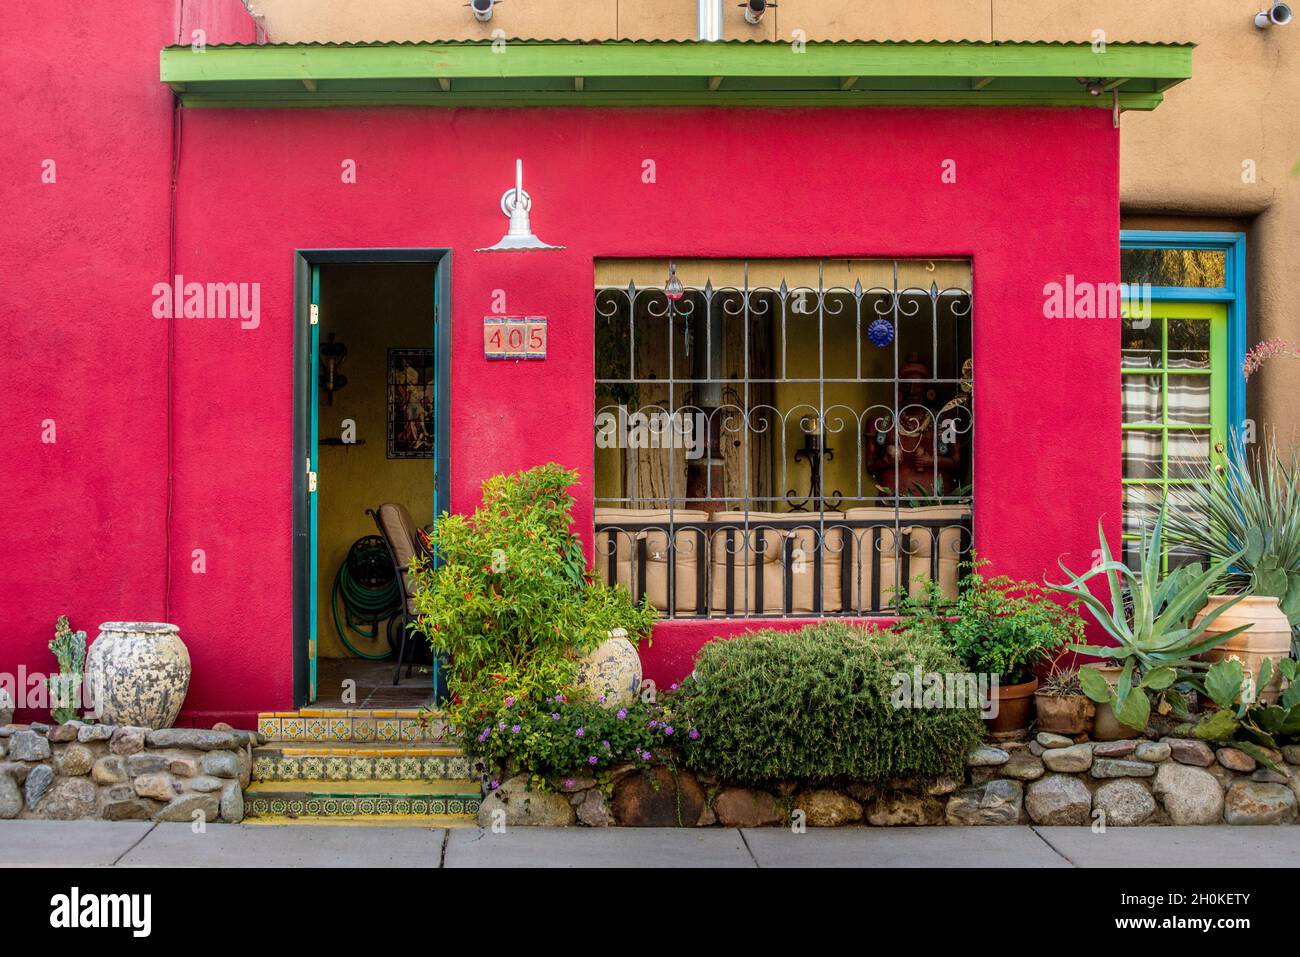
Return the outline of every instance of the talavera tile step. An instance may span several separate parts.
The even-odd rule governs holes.
[[[389,743],[441,743],[447,739],[447,725],[440,714],[411,709],[303,709],[295,711],[261,713],[258,717],[258,730],[269,742]]]
[[[471,778],[474,774],[471,763],[458,749],[428,745],[387,744],[373,745],[305,744],[301,745],[279,742],[254,749],[252,774],[255,781],[297,781],[319,779],[334,781],[362,781],[377,780],[408,781]]]
[[[246,817],[307,818],[363,817],[394,815],[403,816],[469,816],[477,813],[481,800],[481,792],[477,782],[466,780],[415,781],[340,781],[318,780],[256,782],[244,791]]]

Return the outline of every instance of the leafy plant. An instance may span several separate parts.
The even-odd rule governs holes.
[[[411,564],[418,629],[436,650],[450,655],[451,723],[466,730],[477,726],[507,698],[532,701],[559,694],[571,695],[579,658],[602,642],[613,628],[624,628],[633,644],[648,637],[656,614],[648,600],[636,607],[625,588],[594,582],[588,577],[581,542],[570,526],[573,499],[568,491],[578,474],[552,463],[510,475],[497,475],[483,482],[483,503],[470,517],[444,514],[436,526],[432,544],[442,563],[436,568],[418,557]]]
[[[902,596],[899,605],[901,618],[928,622],[971,671],[997,675],[1005,684],[1031,680],[1034,666],[1049,657],[1069,641],[1081,641],[1085,630],[1075,602],[1063,607],[1037,584],[1001,576],[986,578],[980,570],[989,560],[976,558],[962,565],[969,570],[960,583],[956,600],[946,597],[934,581],[926,581],[920,597]]]
[[[897,707],[891,699],[899,674],[961,674],[961,666],[932,627],[917,623],[903,629],[878,631],[830,620],[795,631],[764,630],[734,640],[714,639],[700,650],[694,672],[671,697],[677,727],[698,730],[698,740],[674,735],[688,767],[723,780],[756,784],[785,780],[878,782],[901,777],[961,776],[966,754],[984,738],[978,701],[965,708]]]
[[[541,786],[560,784],[565,777],[579,774],[598,775],[622,763],[646,764],[656,758],[660,750],[679,734],[689,733],[675,728],[659,709],[638,700],[616,711],[562,694],[529,700],[506,697],[484,721],[471,729],[471,752],[485,761],[491,770],[504,776],[526,772]]]
[[[1246,625],[1206,638],[1206,628],[1240,598],[1223,603],[1194,626],[1188,621],[1204,603],[1207,590],[1241,555],[1237,552],[1205,569],[1195,566],[1182,566],[1165,576],[1162,571],[1163,534],[1167,505],[1161,507],[1149,537],[1143,527],[1140,573],[1114,558],[1099,522],[1100,561],[1082,575],[1075,575],[1062,561],[1058,563],[1072,581],[1063,585],[1047,584],[1050,589],[1074,597],[1116,643],[1113,647],[1075,643],[1068,650],[1116,662],[1122,669],[1114,687],[1096,668],[1079,669],[1083,692],[1095,702],[1110,705],[1121,724],[1144,729],[1150,716],[1149,692],[1163,696],[1177,713],[1186,713],[1185,702],[1173,686],[1180,676],[1209,667],[1193,659],[1243,631]],[[1109,587],[1109,607],[1091,593],[1087,582],[1104,575]],[[1131,605],[1131,617],[1125,612],[1126,597]]]
[[[1279,770],[1265,748],[1276,749],[1282,743],[1287,743],[1300,737],[1300,684],[1295,683],[1300,664],[1288,658],[1278,663],[1277,670],[1289,684],[1276,704],[1266,705],[1257,702],[1257,690],[1266,687],[1275,673],[1271,659],[1264,659],[1258,678],[1247,675],[1240,659],[1230,658],[1214,663],[1194,686],[1217,705],[1217,709],[1202,717],[1193,728],[1192,735],[1203,740],[1231,743],[1271,769]]]
[[[451,655],[453,672],[465,677],[501,669],[502,665],[518,666],[537,657],[568,658],[594,648],[612,627],[625,627],[634,643],[649,634],[654,614],[648,602],[639,608],[632,605],[626,590],[588,581],[581,542],[570,526],[573,500],[567,489],[577,480],[577,474],[552,463],[512,475],[497,475],[483,481],[483,504],[470,516],[443,514],[431,539],[442,564],[436,568],[418,558],[412,563],[419,628],[433,646]]]
[[[84,673],[86,650],[86,631],[72,632],[67,615],[57,618],[54,638],[48,645],[50,651],[54,653],[59,665],[59,672],[49,677],[46,682],[50,693],[51,712],[55,722],[63,723],[80,718],[79,704]]]
[[[1169,540],[1226,565],[1217,587],[1229,593],[1246,593],[1277,598],[1293,629],[1300,627],[1300,462],[1294,454],[1285,462],[1272,437],[1264,449],[1246,451],[1239,435],[1233,431],[1221,473],[1207,462],[1188,466],[1195,484],[1171,491],[1172,508],[1168,521]]]

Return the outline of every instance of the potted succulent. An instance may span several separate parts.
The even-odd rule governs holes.
[[[1037,717],[1036,726],[1037,730],[1070,736],[1091,731],[1096,711],[1096,704],[1083,693],[1078,667],[1061,668],[1053,667],[1034,693],[1035,708]]]
[[[1209,596],[1202,616],[1230,602],[1236,606],[1209,626],[1210,635],[1249,625],[1207,654],[1211,661],[1233,656],[1240,658],[1250,672],[1258,674],[1265,659],[1280,660],[1289,657],[1294,632],[1300,625],[1300,465],[1294,455],[1284,462],[1273,438],[1260,450],[1247,453],[1239,437],[1234,432],[1221,470],[1206,463],[1189,467],[1194,484],[1171,490],[1172,509],[1167,520],[1169,541],[1216,561],[1236,554]],[[1272,679],[1259,689],[1262,702],[1273,703],[1280,697],[1283,675],[1279,669],[1271,669]]]
[[[955,601],[942,596],[933,582],[928,582],[918,599],[904,598],[900,603],[904,616],[922,617],[932,622],[966,667],[975,673],[997,678],[996,709],[986,721],[992,737],[1005,740],[1024,736],[1034,718],[1034,696],[1040,684],[1034,669],[1055,657],[1066,643],[1082,641],[1085,628],[1074,604],[1062,605],[1037,584],[1004,576],[986,577],[981,570],[989,561],[976,558],[962,566],[969,570],[962,580]]]
[[[1102,664],[1079,669],[1082,689],[1098,706],[1093,735],[1101,741],[1138,735],[1146,727],[1151,711],[1151,695],[1158,697],[1160,713],[1186,713],[1186,704],[1175,683],[1209,667],[1196,658],[1244,630],[1245,625],[1214,635],[1208,630],[1239,598],[1224,603],[1193,623],[1189,621],[1212,584],[1241,556],[1237,552],[1203,570],[1200,566],[1182,566],[1167,574],[1163,570],[1163,531],[1168,505],[1162,507],[1148,538],[1144,527],[1140,573],[1114,558],[1099,522],[1100,561],[1087,572],[1077,576],[1061,561],[1061,568],[1072,579],[1065,585],[1047,584],[1050,589],[1072,597],[1085,607],[1115,645],[1074,644],[1068,650],[1103,658]],[[1109,586],[1109,605],[1091,593],[1087,583],[1103,575]]]

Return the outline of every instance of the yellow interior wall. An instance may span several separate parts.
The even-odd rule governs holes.
[[[357,445],[320,445],[318,500],[318,658],[351,657],[337,635],[330,603],[335,575],[355,539],[378,532],[365,510],[393,500],[406,504],[418,526],[433,520],[434,460],[387,458],[387,349],[392,348],[431,348],[434,342],[435,301],[434,266],[423,264],[380,264],[376,265],[328,265],[321,268],[320,338],[323,345],[331,331],[349,350],[339,370],[348,378],[346,386],[335,392],[331,406],[322,391],[319,408],[319,438],[341,438],[345,418],[355,420]]]

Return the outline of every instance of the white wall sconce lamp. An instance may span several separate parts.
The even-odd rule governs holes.
[[[1261,11],[1254,16],[1254,25],[1260,29],[1265,29],[1271,26],[1284,26],[1290,23],[1293,18],[1292,10],[1288,4],[1280,2],[1274,2],[1268,11]]]
[[[747,23],[751,25],[758,25],[769,7],[775,8],[777,4],[768,0],[747,0],[739,5],[744,9],[744,18]]]
[[[516,185],[502,195],[500,203],[502,212],[509,218],[508,231],[496,245],[474,250],[479,252],[498,251],[559,250],[566,247],[546,244],[533,234],[530,223],[531,197],[522,187],[522,159],[516,159]]]
[[[495,4],[503,0],[471,0],[466,5],[470,7],[475,19],[481,22],[486,22],[492,19]]]

